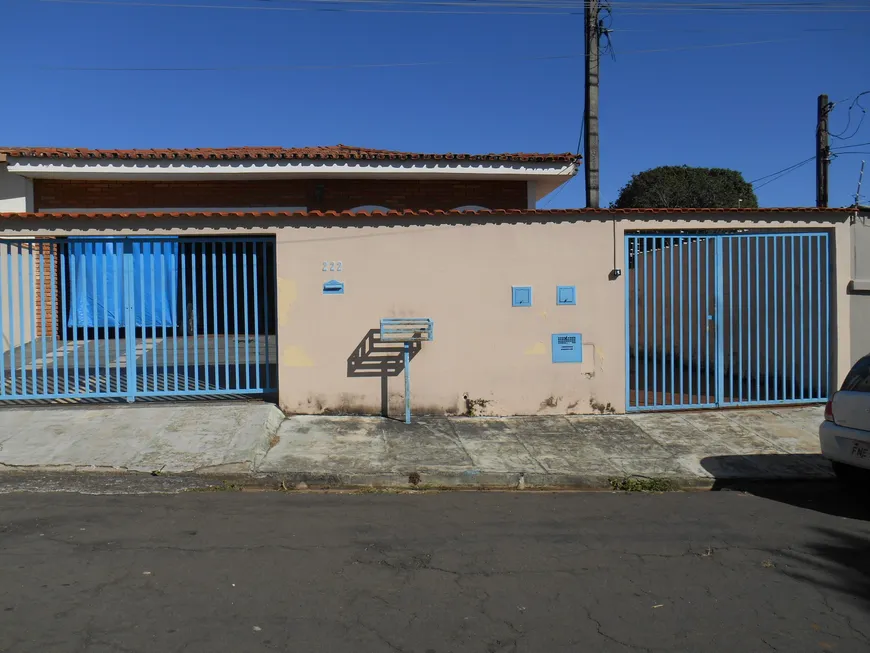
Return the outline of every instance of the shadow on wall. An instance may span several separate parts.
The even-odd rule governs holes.
[[[389,401],[388,378],[401,375],[404,371],[404,344],[399,342],[380,342],[380,329],[370,329],[366,334],[347,359],[347,378],[381,378],[381,414],[384,418],[389,416]],[[421,349],[420,342],[411,343],[410,356],[411,361]]]

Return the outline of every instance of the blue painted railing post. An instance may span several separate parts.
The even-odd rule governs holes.
[[[124,311],[126,370],[126,400],[131,403],[135,401],[137,380],[136,367],[137,363],[136,348],[136,329],[134,259],[133,247],[131,241],[123,241],[123,266],[122,283],[124,290]],[[145,350],[143,337],[143,358]]]
[[[410,387],[410,342],[406,342],[404,345],[404,368],[405,390],[405,424],[411,424],[411,410]]]

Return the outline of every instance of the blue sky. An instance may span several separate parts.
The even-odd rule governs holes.
[[[135,6],[126,0],[89,4],[27,0],[0,0],[4,51],[0,74],[4,91],[0,109],[0,144],[100,147],[166,147],[347,144],[418,151],[568,151],[577,148],[583,105],[581,2],[577,0],[529,0],[525,4],[554,3],[548,14],[506,5],[517,0],[444,1],[449,4],[343,2],[336,4],[282,0],[141,0],[156,3],[227,5],[246,9]],[[695,7],[667,7],[659,0],[613,1],[612,39],[617,59],[603,58],[601,101],[601,204],[612,202],[631,174],[657,165],[682,164],[736,168],[750,181],[813,157],[817,94],[826,93],[838,101],[870,89],[870,12],[843,11],[763,13],[749,9],[725,14]],[[762,206],[809,206],[814,204],[814,165],[810,163],[757,190]],[[870,154],[842,154],[831,165],[831,205],[852,203],[861,160]],[[541,205],[548,207],[583,206],[582,174]],[[831,144],[856,146],[839,151],[870,152],[870,121],[869,117],[850,140]],[[849,101],[836,106],[830,128],[836,133],[846,127]],[[218,68],[204,71],[60,70],[64,68]],[[821,0],[821,4],[869,8],[864,0]],[[848,135],[854,131],[862,112],[855,106]],[[415,66],[351,67],[366,64],[431,64]],[[479,14],[445,14],[469,6]],[[870,196],[869,172],[864,194]]]

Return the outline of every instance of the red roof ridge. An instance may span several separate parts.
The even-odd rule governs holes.
[[[190,160],[236,160],[259,159],[303,160],[458,160],[478,162],[489,161],[548,163],[573,163],[580,160],[580,156],[569,152],[559,153],[532,153],[514,152],[471,154],[467,153],[419,153],[361,147],[339,144],[330,146],[296,147],[262,146],[241,146],[214,148],[179,148],[109,149],[34,147],[16,147],[0,148],[0,154],[5,154],[9,157],[25,157],[57,159],[155,159],[166,158]]]
[[[178,218],[238,217],[301,218],[311,217],[320,218],[410,217],[507,216],[520,217],[526,215],[533,217],[585,215],[691,214],[727,214],[732,213],[747,214],[770,213],[848,213],[856,211],[854,207],[761,207],[757,208],[643,208],[621,209],[602,208],[596,209],[581,208],[549,209],[504,209],[469,211],[445,210],[404,210],[361,212],[326,210],[292,211],[213,211],[165,212],[150,210],[119,213],[96,212],[85,209],[60,213],[35,212],[31,213],[0,213],[0,219],[87,219],[169,217]]]

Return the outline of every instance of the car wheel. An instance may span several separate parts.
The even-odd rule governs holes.
[[[866,470],[842,463],[838,462],[832,461],[832,467],[838,481],[850,486],[861,486],[865,489],[870,488],[870,470]]]

